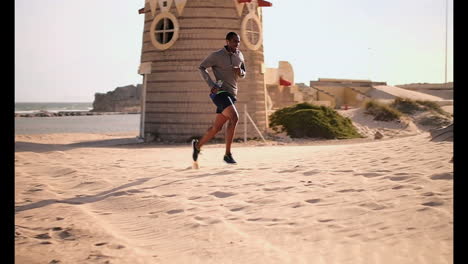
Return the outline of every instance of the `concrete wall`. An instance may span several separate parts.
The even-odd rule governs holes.
[[[285,61],[279,61],[278,70],[278,81],[281,76],[284,80],[290,81],[292,85],[293,83],[294,85],[294,73],[292,65],[289,62]]]
[[[344,98],[343,105],[347,106],[356,107],[360,107],[366,98],[368,98],[358,91],[356,90],[354,90],[348,87],[345,87],[344,92]]]
[[[272,108],[273,110],[281,108],[290,106],[299,103],[295,100],[295,96],[293,90],[292,92],[292,87],[283,86],[272,84],[267,84],[267,90],[272,102]]]
[[[293,86],[294,82],[294,73],[292,65],[289,62],[285,61],[279,61],[278,66],[278,68],[266,68],[265,79],[266,84],[278,84],[279,86],[279,80],[281,76],[284,80],[290,81]]]

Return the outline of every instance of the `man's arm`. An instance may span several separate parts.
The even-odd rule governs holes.
[[[243,78],[241,79],[245,78],[246,74],[246,71],[244,62],[242,62],[240,68],[240,72],[239,77]]]
[[[212,67],[214,64],[214,56],[215,55],[211,54],[203,60],[199,67],[199,71],[202,78],[208,85],[211,88],[217,87],[216,83],[212,80],[208,72],[207,68]]]

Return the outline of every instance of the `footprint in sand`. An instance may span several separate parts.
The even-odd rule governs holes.
[[[305,202],[309,203],[313,203],[311,204],[316,203],[322,201],[320,200],[322,199],[308,199],[310,200],[306,200]]]
[[[35,238],[40,239],[49,239],[51,238],[49,234],[47,233],[42,233],[44,234],[39,234],[35,236]]]
[[[298,208],[304,206],[301,202],[296,202],[291,204],[287,205],[292,207],[290,208]]]
[[[320,171],[312,170],[313,171],[308,171],[303,173],[304,176],[309,176],[314,175],[320,173]]]
[[[43,191],[43,189],[39,188],[32,188],[30,189],[25,192],[26,194],[40,191]]]
[[[180,213],[185,211],[182,209],[174,209],[176,210],[172,210],[165,212],[168,214],[175,214]]]
[[[429,201],[431,202],[422,203],[422,205],[427,206],[440,206],[444,204],[442,201]]]
[[[243,210],[248,207],[246,206],[242,206],[244,207],[238,207],[230,209],[230,211],[235,212]]]
[[[342,190],[336,191],[341,193],[350,192],[361,192],[366,190],[363,189],[344,189]]]
[[[327,222],[334,221],[334,219],[318,219],[318,222]]]
[[[299,170],[297,169],[288,169],[290,170],[286,170],[278,171],[278,173],[291,173],[296,172]]]
[[[363,176],[367,178],[372,178],[384,175],[380,173],[357,173],[354,175],[359,176]]]
[[[144,191],[136,189],[130,189],[132,190],[128,190],[127,192],[132,193],[140,193],[144,192]]]
[[[385,177],[391,180],[392,181],[401,181],[412,178],[414,177],[406,176],[388,176],[390,177]]]
[[[438,174],[434,174],[430,176],[430,179],[435,180],[452,180],[453,178],[453,173],[442,173]]]
[[[197,227],[201,225],[207,225],[221,223],[221,220],[215,218],[207,217],[195,216],[194,219],[195,219],[197,223],[191,226],[193,227]]]
[[[235,193],[223,192],[217,191],[209,194],[212,195],[218,198],[224,198],[229,197],[237,194]]]
[[[125,248],[125,246],[117,244],[112,244],[108,245],[108,248],[115,249],[120,249]]]
[[[64,240],[75,240],[75,239],[72,233],[68,231],[71,231],[68,229],[63,231],[58,234],[59,238],[63,239]]]
[[[284,191],[295,187],[291,186],[287,186],[289,187],[281,187],[267,188],[263,188],[264,191]]]

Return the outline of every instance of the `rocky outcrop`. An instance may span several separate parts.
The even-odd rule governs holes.
[[[117,87],[114,91],[112,91],[105,93],[96,93],[95,98],[91,112],[141,112],[141,100],[140,98],[142,86],[143,85],[139,84],[137,86],[129,85],[121,87]]]

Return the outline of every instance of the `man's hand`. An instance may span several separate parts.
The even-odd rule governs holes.
[[[233,70],[237,76],[241,76],[241,69],[237,66],[233,66]]]
[[[219,88],[218,87],[214,87],[211,89],[211,93],[214,94],[216,94],[219,90]]]

